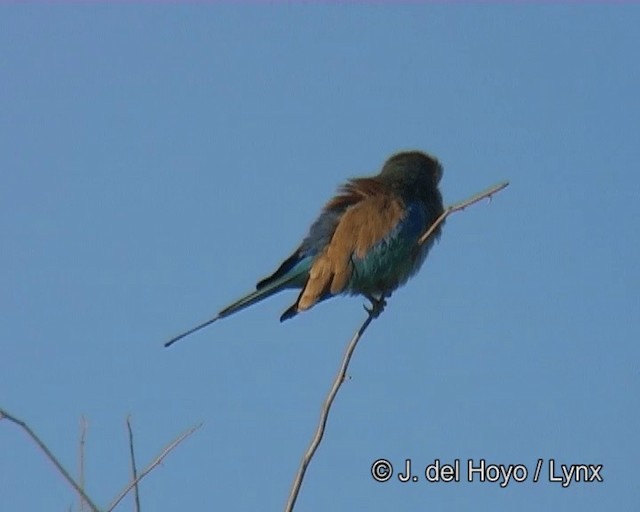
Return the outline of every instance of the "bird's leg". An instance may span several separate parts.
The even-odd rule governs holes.
[[[382,295],[378,297],[373,296],[375,295],[369,294],[365,294],[365,298],[367,298],[371,303],[371,307],[363,306],[365,310],[373,319],[377,318],[383,311],[387,303],[386,301],[386,297],[390,297],[391,293]]]

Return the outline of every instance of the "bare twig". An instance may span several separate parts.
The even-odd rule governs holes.
[[[355,334],[349,343],[346,350],[339,370],[321,410],[320,420],[313,438],[302,460],[292,487],[285,510],[287,512],[292,512],[298,495],[308,466],[323,437],[330,409],[337,394],[341,386],[345,379],[349,364],[359,340],[375,317],[370,313],[364,322]]]
[[[450,214],[464,209],[469,206],[485,198],[491,198],[494,194],[509,186],[509,181],[504,181],[485,190],[463,201],[454,204],[447,207],[444,211],[419,239],[418,244],[422,245],[432,234],[435,230],[446,218]]]
[[[81,417],[80,426],[79,455],[79,485],[81,489],[85,490],[85,446],[86,434],[88,425],[86,419],[83,414]],[[79,508],[80,512],[82,512],[86,509],[84,508],[85,502],[82,496],[83,495],[79,495]]]
[[[134,447],[133,434],[130,420],[132,416],[128,415],[126,421],[129,439],[129,444],[131,464],[132,474],[132,480],[134,483],[135,512],[140,512],[140,506],[139,489],[137,475],[137,471],[135,459]]]
[[[303,457],[290,492],[284,512],[292,512],[296,501],[308,466],[322,440],[331,406],[345,378],[351,358],[360,339],[371,322],[381,311],[375,313],[371,312],[349,343],[342,361],[341,366],[322,408],[319,423],[313,438],[306,452]],[[422,245],[434,232],[437,227],[452,213],[459,211],[485,198],[490,198],[494,194],[507,187],[509,183],[505,181],[473,196],[468,199],[447,207],[444,211],[420,238],[417,243]]]
[[[175,448],[202,426],[202,424],[195,425],[197,426],[192,427],[179,436],[164,449],[153,462],[148,465],[133,481],[128,484],[114,500],[106,510],[106,512],[112,512],[124,497],[149,473],[162,462],[165,457]]]
[[[74,480],[66,470],[47,447],[26,423],[10,414],[5,410],[0,408],[0,419],[6,419],[22,428],[37,445],[46,456],[54,465],[67,481],[84,500],[93,512],[100,512],[100,510],[87,495],[81,487]]]

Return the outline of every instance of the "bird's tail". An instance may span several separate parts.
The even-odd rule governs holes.
[[[164,346],[167,347],[187,336],[211,324],[220,319],[231,315],[267,298],[287,288],[292,288],[301,287],[306,279],[309,268],[309,261],[301,260],[290,268],[288,272],[278,276],[274,275],[258,283],[257,289],[234,302],[223,309],[214,317],[201,324],[178,335],[166,342]]]
[[[218,313],[217,318],[224,318],[244,309],[273,295],[287,288],[296,287],[295,282],[305,270],[300,273],[288,274],[261,287],[239,299],[223,309]]]

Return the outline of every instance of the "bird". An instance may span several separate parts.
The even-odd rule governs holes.
[[[271,275],[258,282],[255,290],[224,308],[214,317],[174,337],[165,343],[165,348],[218,320],[234,314],[283,290],[300,289],[297,299],[280,317],[281,322],[289,319],[323,301],[338,295],[361,295],[371,302],[371,308],[364,307],[374,317],[379,315],[394,290],[403,285],[419,270],[435,241],[440,238],[443,223],[439,223],[425,243],[418,243],[419,238],[444,212],[442,196],[438,186],[443,174],[442,165],[435,157],[421,151],[412,150],[397,153],[388,158],[377,175],[350,179],[340,187],[336,195],[327,202],[300,245]]]

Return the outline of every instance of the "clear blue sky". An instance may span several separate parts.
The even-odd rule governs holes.
[[[144,510],[281,510],[346,343],[365,315],[360,298],[336,298],[282,325],[277,318],[296,296],[283,294],[217,324],[170,350],[161,348],[165,339],[204,319],[251,288],[295,248],[327,198],[348,177],[376,172],[391,152],[413,147],[436,154],[444,164],[443,193],[449,204],[506,178],[512,185],[493,200],[453,216],[421,272],[393,297],[385,313],[365,334],[330,418],[326,438],[309,468],[296,511],[357,510],[637,510],[640,503],[638,480],[639,435],[640,145],[640,5],[124,5],[3,5],[0,15],[0,405],[27,421],[75,473],[80,416],[88,418],[86,490],[105,506],[129,478],[125,417],[132,413],[139,465],[149,462],[166,443],[193,423],[205,425],[141,484]],[[16,426],[0,421],[0,504],[7,511],[66,510],[77,498]],[[416,471],[437,459],[527,465],[530,478],[505,488],[486,482],[437,483],[374,483],[369,467],[382,456],[399,468],[410,457]],[[603,464],[604,483],[561,485],[547,482],[547,459],[563,464]],[[546,460],[539,483],[531,482],[538,458]]]

